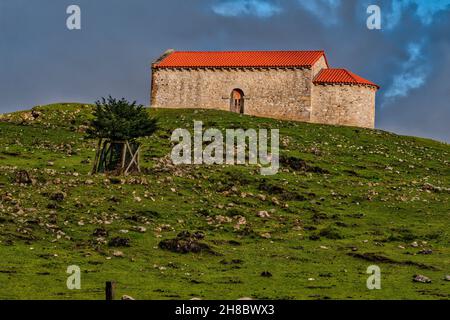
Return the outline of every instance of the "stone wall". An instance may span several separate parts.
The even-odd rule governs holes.
[[[245,94],[244,113],[249,115],[306,121],[310,121],[311,103],[311,93],[313,70],[307,68],[277,69],[171,69],[159,68],[152,71],[152,99],[151,103],[152,107],[173,108],[196,108],[230,110],[230,100],[233,89],[241,89]]]
[[[376,90],[374,87],[354,85],[314,85],[312,89],[313,94],[312,107],[311,122],[329,124],[354,126],[370,128],[374,128],[375,122],[375,100]]]
[[[325,56],[323,55],[312,67],[312,78],[313,78],[323,69],[327,69],[328,67],[328,65]]]

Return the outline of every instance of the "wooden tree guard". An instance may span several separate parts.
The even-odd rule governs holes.
[[[93,167],[91,174],[102,173],[111,173],[127,175],[136,172],[141,172],[140,167],[140,145],[136,142],[131,142],[127,140],[123,141],[115,141],[99,139]]]

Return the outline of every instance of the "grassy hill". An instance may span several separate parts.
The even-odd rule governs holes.
[[[104,299],[104,281],[117,280],[117,295],[127,294],[139,299],[237,299],[244,296],[262,299],[450,299],[450,282],[443,279],[450,273],[450,145],[424,139],[399,136],[381,131],[290,122],[244,116],[218,111],[186,110],[150,110],[151,114],[159,119],[160,128],[154,137],[143,139],[142,175],[123,178],[89,175],[96,142],[85,138],[84,132],[91,116],[91,105],[56,104],[0,116],[0,299]],[[276,176],[261,176],[257,166],[172,166],[169,156],[172,146],[170,135],[175,128],[192,129],[194,120],[202,120],[207,128],[280,128],[281,168]],[[382,273],[382,289],[370,291],[366,287],[366,268],[378,264]],[[68,290],[66,286],[68,265],[78,265],[82,269],[81,290]],[[168,250],[180,233],[179,244],[202,251],[198,253],[179,253]],[[413,275],[429,276],[431,283],[413,282]]]

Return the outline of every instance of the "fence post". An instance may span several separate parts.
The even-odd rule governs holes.
[[[107,281],[106,284],[105,290],[106,300],[114,300],[115,296],[115,292],[116,282],[114,281]]]

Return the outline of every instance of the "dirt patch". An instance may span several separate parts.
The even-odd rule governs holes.
[[[111,247],[130,247],[130,239],[126,238],[116,237],[112,239],[108,242],[108,245]]]
[[[309,172],[321,174],[327,174],[331,173],[328,170],[321,168],[317,166],[312,166],[302,159],[290,156],[284,156],[280,157],[280,164],[284,167],[288,167],[292,169],[292,170],[299,171]]]
[[[309,199],[306,196],[301,194],[297,192],[288,190],[281,186],[270,182],[267,179],[263,179],[260,184],[259,183],[258,189],[267,193],[271,195],[276,195],[280,197],[283,201],[305,201]]]
[[[209,254],[218,255],[210,246],[206,244],[199,241],[204,238],[204,234],[199,232],[192,234],[188,231],[184,231],[179,233],[176,238],[163,240],[159,243],[159,247],[164,250],[167,250],[173,252],[185,254],[190,253],[199,253],[204,252]]]
[[[418,267],[422,269],[435,270],[439,270],[439,269],[433,266],[428,265],[411,261],[397,261],[383,255],[375,253],[357,253],[351,252],[353,253],[348,253],[349,256],[367,261],[371,262],[384,263],[400,265],[405,265],[414,266]]]

